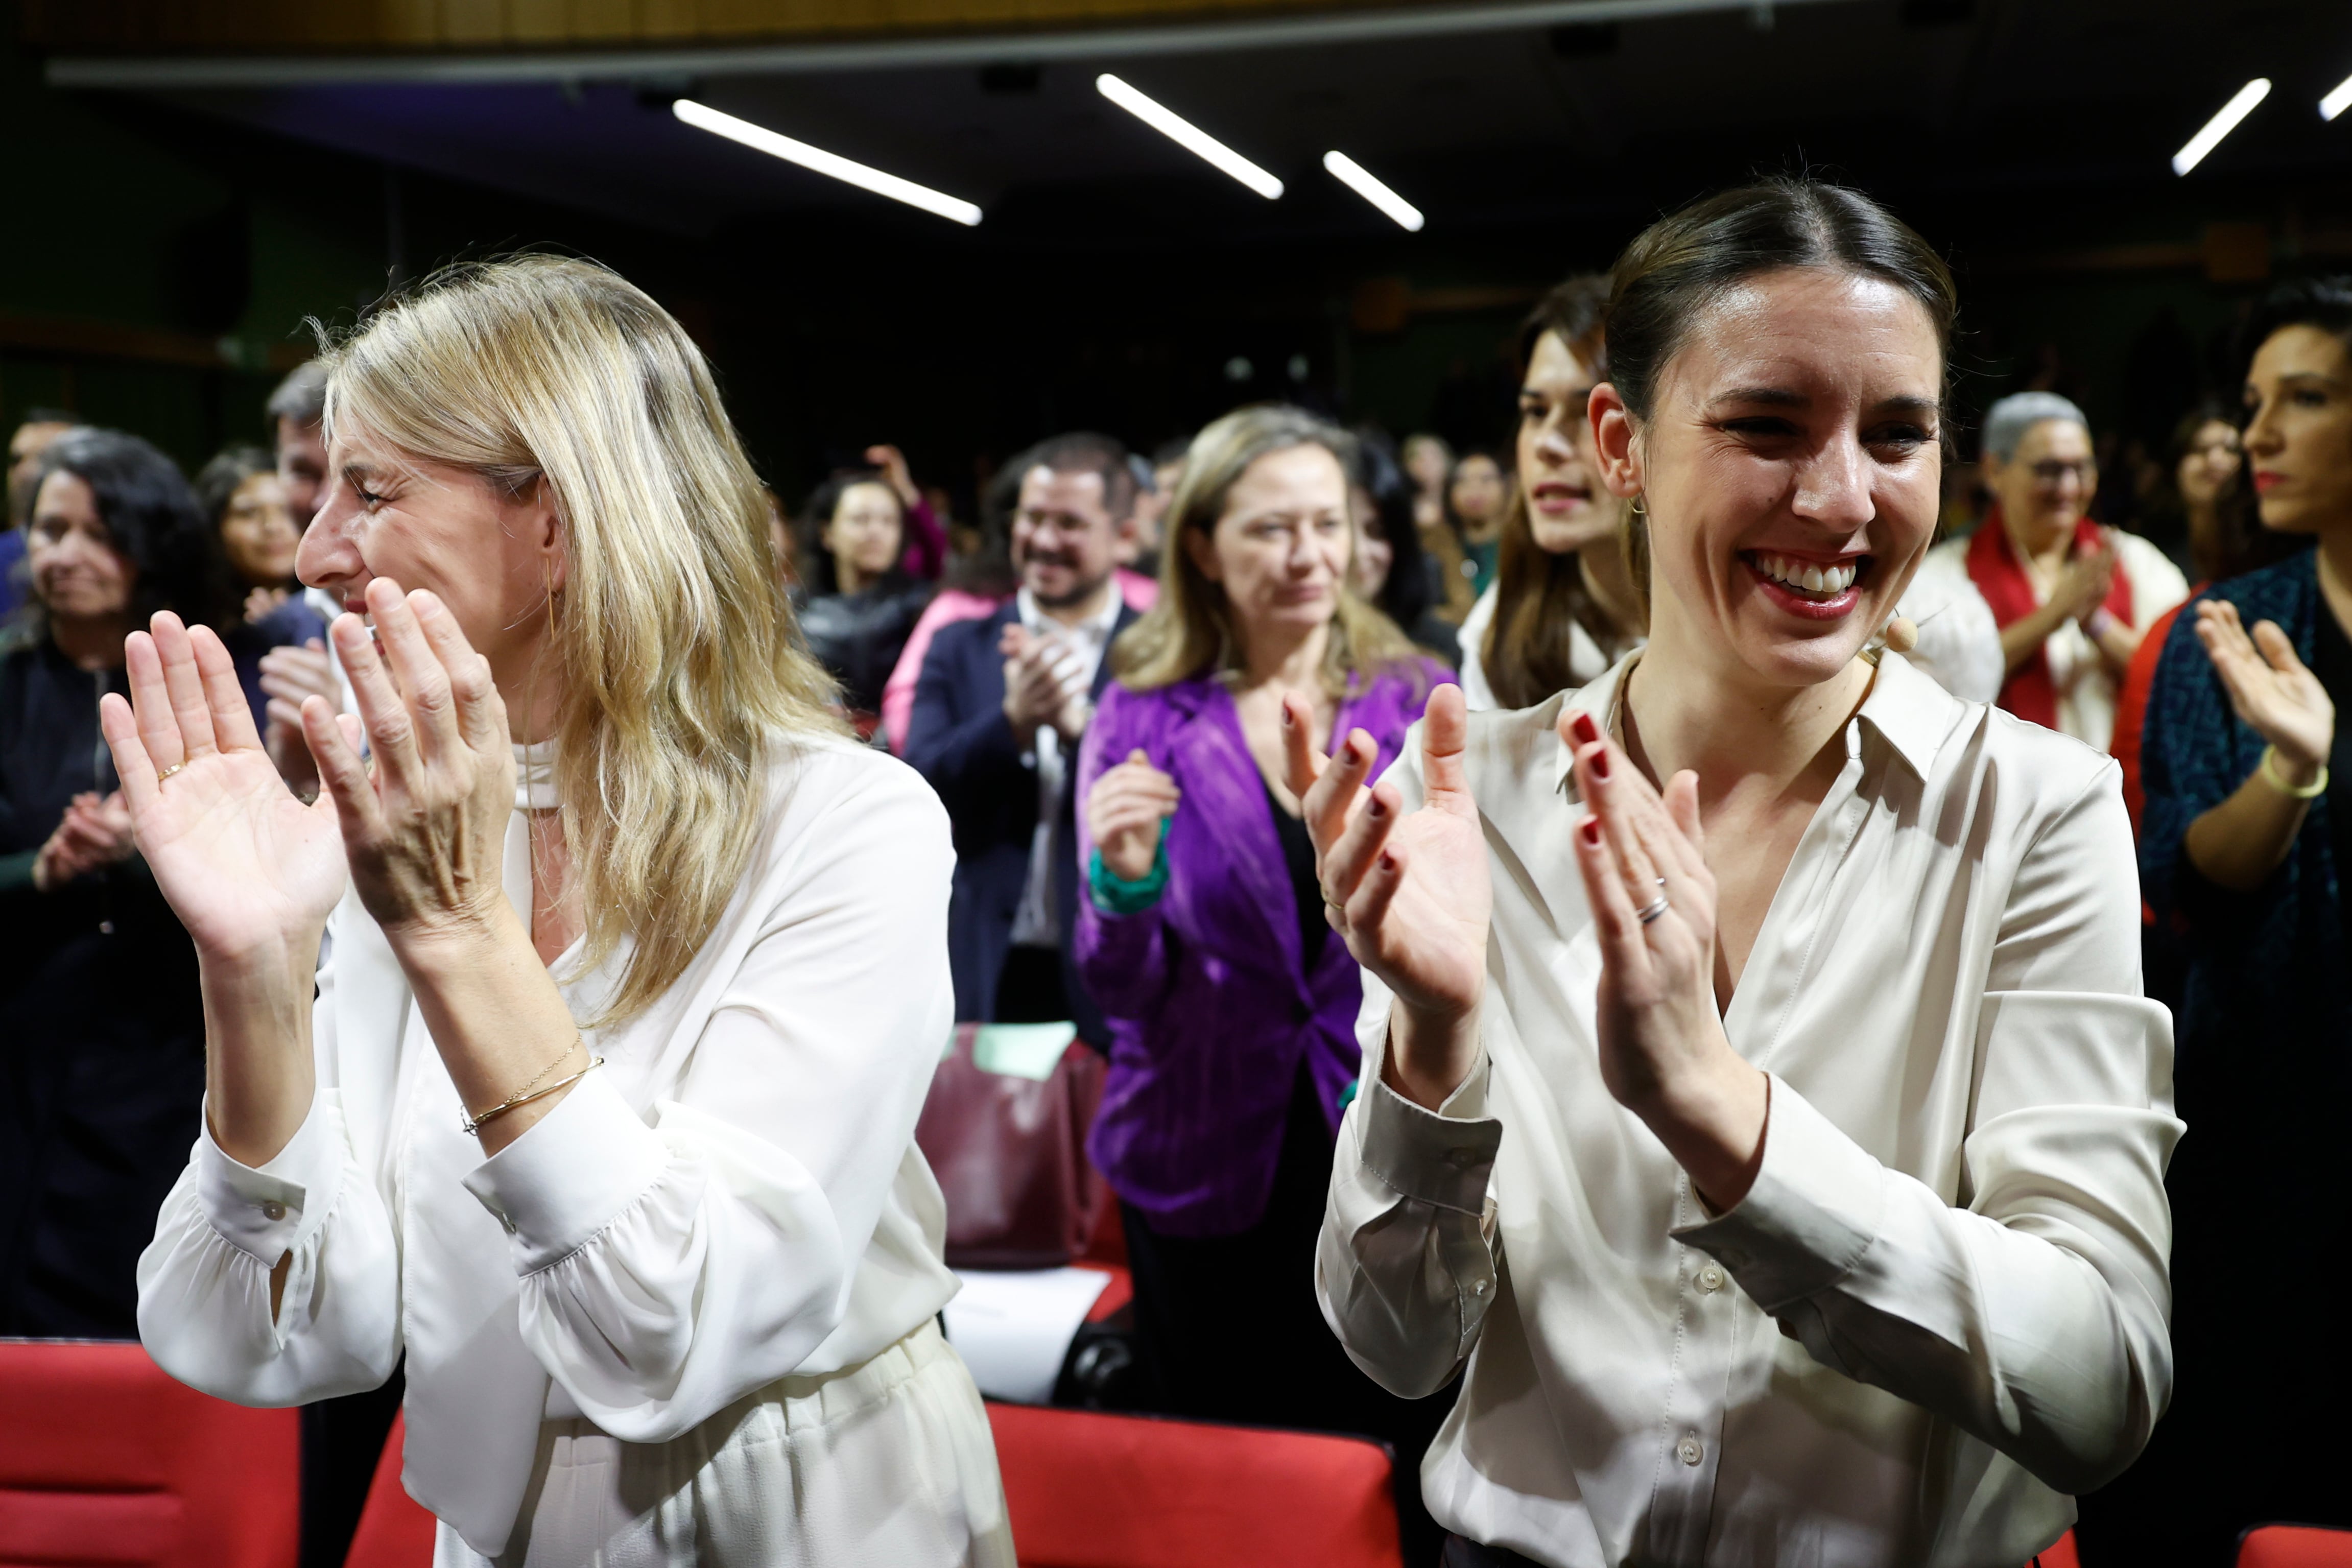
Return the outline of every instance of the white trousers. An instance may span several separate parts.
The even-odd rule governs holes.
[[[437,1532],[435,1568],[1014,1568],[1014,1555],[988,1420],[976,1385],[933,1321],[860,1366],[824,1378],[785,1378],[726,1408],[690,1433],[666,1444],[626,1444],[582,1420],[551,1420],[542,1426],[533,1479],[515,1535],[495,1564],[471,1551],[445,1522]]]

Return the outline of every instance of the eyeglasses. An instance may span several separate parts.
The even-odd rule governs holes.
[[[2044,459],[2032,464],[2030,470],[2038,487],[2055,489],[2070,477],[2087,487],[2095,481],[2096,463],[2089,459],[2074,460]]]

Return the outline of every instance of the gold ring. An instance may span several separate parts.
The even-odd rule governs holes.
[[[159,784],[184,769],[186,764],[184,762],[173,764],[162,770],[158,774],[158,781]]]

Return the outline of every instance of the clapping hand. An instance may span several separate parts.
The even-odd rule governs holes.
[[[360,757],[355,735],[338,728],[327,701],[313,695],[301,705],[306,737],[318,762],[325,794],[334,804],[352,878],[362,904],[395,948],[447,934],[477,934],[509,910],[503,889],[504,838],[515,803],[515,764],[506,711],[486,658],[473,649],[447,607],[429,591],[403,594],[396,584],[382,577],[368,584],[366,601],[381,647],[355,616],[341,616],[330,631],[353,689],[374,763],[372,770]]]
[[[1181,791],[1171,775],[1152,766],[1142,750],[1133,750],[1125,761],[1103,773],[1095,782],[1086,802],[1088,834],[1103,859],[1105,868],[1122,881],[1138,882],[1149,877],[1157,856],[1164,823],[1181,803]]]
[[[261,742],[229,653],[210,627],[188,628],[168,611],[126,640],[131,700],[110,694],[101,700],[100,725],[111,751],[137,843],[164,895],[205,957],[236,963],[266,952],[294,953],[315,937],[345,886],[344,861],[332,803],[306,805],[289,792]]]
[[[1358,961],[1392,991],[1398,1010],[1391,1022],[1393,1087],[1423,1105],[1437,1106],[1476,1063],[1475,1017],[1484,993],[1491,896],[1486,851],[1465,768],[1466,709],[1458,686],[1435,688],[1422,729],[1424,805],[1407,815],[1399,788],[1390,781],[1364,787],[1379,749],[1365,731],[1352,731],[1333,757],[1325,757],[1311,742],[1312,709],[1296,693],[1283,700],[1283,732],[1288,787],[1301,799],[1302,814],[1315,846],[1327,919]]]
[[[45,892],[129,858],[135,852],[131,816],[120,791],[102,798],[94,792],[82,792],[72,798],[60,822],[38,853],[32,871],[36,887]]]
[[[1596,999],[1596,1031],[1601,1077],[1612,1097],[1649,1124],[1709,1200],[1722,1209],[1745,1196],[1760,1161],[1768,1093],[1764,1075],[1732,1051],[1722,1025],[1715,990],[1717,886],[1705,859],[1697,774],[1685,770],[1669,779],[1663,796],[1586,712],[1563,713],[1560,736],[1574,751],[1575,783],[1589,813],[1575,833],[1576,853],[1603,962]]]
[[[2249,637],[2232,603],[2210,597],[2198,604],[2195,631],[2229,694],[2235,714],[2275,748],[2281,763],[2301,780],[2315,777],[2332,751],[2335,715],[2331,699],[2316,676],[2300,660],[2291,640],[2273,621],[2258,621]]]
[[[1056,639],[1038,637],[1015,621],[1003,627],[998,650],[1004,658],[1004,712],[1024,749],[1033,743],[1038,729],[1052,728],[1067,742],[1084,733],[1088,719],[1086,689],[1074,666],[1075,653]]]
[[[381,649],[357,616],[342,615],[331,629],[362,712],[339,716],[315,693],[301,704],[304,735],[326,787],[318,802],[306,805],[288,791],[261,744],[227,652],[209,628],[186,629],[169,613],[127,643],[132,700],[108,696],[100,719],[125,788],[139,846],[202,953],[237,958],[274,943],[294,948],[321,926],[351,876],[367,910],[394,945],[478,924],[503,905],[503,836],[513,807],[513,760],[503,706],[488,669],[438,598],[377,578],[366,592]],[[374,756],[373,771],[359,756],[362,727]]]
[[[2087,625],[2101,608],[2113,589],[2113,579],[2118,562],[2118,548],[2112,530],[2100,530],[2100,544],[2095,550],[2074,555],[2067,563],[2051,599],[2066,606],[2069,619]]]
[[[312,638],[299,646],[283,646],[265,651],[259,662],[259,684],[268,700],[264,744],[288,784],[308,794],[317,782],[316,764],[303,738],[301,706],[310,695],[321,696],[331,708],[339,708],[341,694],[322,640]]]

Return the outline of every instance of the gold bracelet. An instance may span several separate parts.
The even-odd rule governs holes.
[[[603,1058],[592,1058],[589,1067],[542,1089],[538,1087],[555,1070],[572,1058],[574,1047],[585,1051],[584,1037],[575,1033],[574,1040],[562,1054],[506,1100],[477,1115],[461,1107],[461,1127],[469,1135],[477,1134],[482,1125],[512,1110],[573,1082],[602,1063]]]
[[[2275,744],[2267,745],[2261,760],[2258,770],[2270,785],[2287,796],[2295,800],[2307,801],[2323,795],[2328,789],[2330,774],[2326,763],[2321,763],[2316,778],[2309,785],[2296,786],[2288,783],[2277,765],[2277,753]]]

